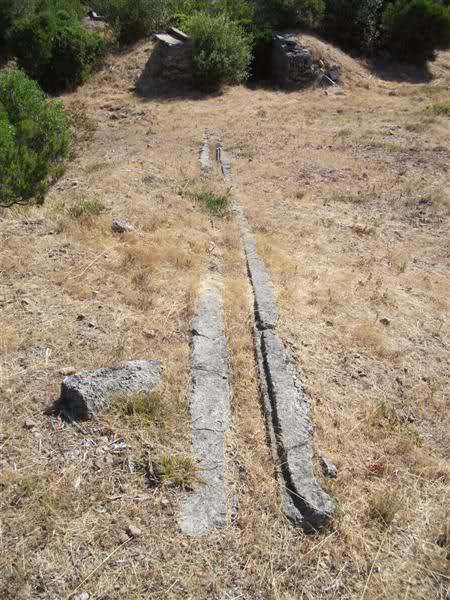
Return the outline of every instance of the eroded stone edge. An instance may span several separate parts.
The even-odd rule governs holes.
[[[274,459],[279,468],[279,483],[284,512],[292,523],[307,530],[316,530],[326,525],[335,510],[332,500],[322,489],[314,474],[313,463],[312,426],[309,414],[309,406],[305,397],[297,372],[283,343],[275,331],[278,315],[274,290],[271,278],[262,259],[257,255],[255,238],[251,232],[248,221],[235,192],[234,197],[234,209],[239,221],[246,257],[248,274],[254,294],[254,324],[255,346],[267,424]],[[226,179],[231,179],[231,170],[229,161],[221,145],[217,160],[223,161],[222,171]]]
[[[209,131],[205,130],[202,144],[200,148],[200,155],[199,157],[201,170],[204,175],[208,175],[212,169],[212,162],[210,157],[209,148],[209,137],[208,132]]]
[[[228,524],[228,507],[225,472],[226,454],[225,440],[230,421],[230,395],[224,327],[224,315],[221,282],[209,280],[203,287],[200,296],[197,313],[193,322],[191,412],[192,420],[192,448],[199,465],[202,483],[184,502],[179,522],[183,533],[195,536],[207,533],[210,529],[224,527]]]

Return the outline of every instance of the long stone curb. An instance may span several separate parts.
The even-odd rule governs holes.
[[[326,525],[334,510],[333,501],[322,489],[314,475],[313,465],[312,426],[310,418],[310,408],[302,388],[297,370],[276,331],[278,316],[274,288],[269,274],[262,259],[257,255],[255,238],[252,234],[246,217],[238,201],[235,192],[235,211],[239,219],[246,258],[248,273],[254,294],[254,326],[255,344],[267,425],[274,459],[278,465],[280,489],[284,512],[293,523],[307,530],[316,530]],[[218,159],[222,164],[222,171],[226,180],[231,178],[230,163],[221,145],[217,152]]]
[[[200,150],[200,164],[202,173],[206,175],[210,173],[212,168],[212,163],[210,158],[209,149],[209,141],[208,132],[209,131],[205,130],[202,144]]]
[[[183,506],[180,522],[182,532],[189,535],[201,535],[214,528],[227,526],[228,514],[225,472],[226,453],[225,446],[225,437],[230,423],[230,393],[228,375],[221,282],[210,278],[204,285],[201,293],[197,312],[192,329],[192,386],[191,395],[192,439],[193,451],[199,465],[202,482],[198,489],[187,498]]]

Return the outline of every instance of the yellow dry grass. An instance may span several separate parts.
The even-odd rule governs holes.
[[[150,46],[145,43],[127,54],[116,56],[77,93],[63,98],[80,130],[73,161],[42,209],[17,208],[0,214],[1,397],[0,409],[0,597],[7,599],[64,598],[85,591],[93,598],[293,599],[443,599],[448,589],[449,424],[448,401],[448,207],[449,121],[443,117],[431,116],[426,107],[448,97],[448,55],[441,56],[430,84],[414,84],[383,80],[345,56],[346,84],[343,91],[317,89],[294,93],[237,87],[216,98],[191,97],[141,101],[129,90],[145,64]],[[314,447],[330,456],[339,468],[338,480],[322,482],[337,503],[337,516],[327,531],[311,536],[291,528],[281,513],[259,396],[251,326],[252,303],[237,224],[232,215],[212,216],[188,195],[199,190],[227,193],[217,170],[207,182],[199,178],[198,151],[206,127],[231,153],[234,183],[275,283],[280,309],[280,332],[301,368],[316,427]],[[220,269],[223,256],[226,324],[232,385],[232,429],[227,439],[230,485],[237,505],[231,527],[195,541],[180,535],[176,518],[183,491],[175,486],[149,487],[139,465],[159,457],[190,465],[189,394],[190,322],[200,280],[209,265]],[[138,358],[160,359],[165,367],[164,383],[158,393],[158,419],[116,411],[78,429],[42,412],[57,397],[63,370],[107,366]],[[115,218],[127,218],[136,228],[123,236],[111,233],[110,223]],[[141,529],[141,536],[130,536],[130,524]]]

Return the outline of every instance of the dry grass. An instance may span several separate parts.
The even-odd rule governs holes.
[[[0,214],[1,389],[0,406],[0,598],[63,598],[85,590],[94,598],[296,599],[445,599],[448,586],[449,425],[448,420],[448,248],[445,225],[448,208],[448,118],[424,116],[427,105],[447,101],[448,70],[436,64],[437,81],[425,86],[381,81],[348,57],[343,58],[347,74],[343,96],[318,90],[288,94],[266,90],[230,89],[221,97],[141,102],[128,91],[148,58],[145,44],[116,58],[66,102],[73,104],[81,135],[73,161],[42,209],[17,208]],[[207,186],[199,178],[198,149],[207,126],[232,154],[235,184],[275,283],[280,306],[280,332],[301,367],[316,426],[315,445],[339,466],[338,479],[322,481],[339,508],[332,526],[320,535],[308,536],[290,527],[281,512],[259,399],[251,326],[252,303],[237,225],[231,213],[221,220],[207,211],[186,193],[208,190],[221,197],[228,194],[216,171]],[[181,535],[176,524],[183,489],[201,484],[190,453],[189,396],[190,321],[200,279],[210,264],[223,271],[229,360],[233,387],[231,431],[227,440],[230,495],[236,502],[232,525],[196,541]],[[165,367],[164,384],[157,394],[125,401],[109,414],[78,429],[42,413],[57,395],[64,367],[95,368],[140,358],[160,359]],[[111,233],[111,219],[124,217],[134,225],[136,231],[120,236]],[[129,525],[138,527],[143,535],[129,538]],[[149,481],[156,468],[158,485]]]

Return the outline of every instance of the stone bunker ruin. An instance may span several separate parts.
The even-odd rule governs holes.
[[[296,35],[275,33],[272,42],[271,59],[268,64],[267,79],[285,89],[301,89],[311,84],[328,85],[333,85],[341,81],[342,69],[339,64],[331,64],[316,54],[309,48],[301,43]],[[155,34],[156,45],[136,86],[137,91],[143,95],[150,95],[162,85],[166,84],[187,87],[191,86],[193,82],[192,41],[188,35],[175,28],[170,28],[164,33]]]
[[[311,49],[299,43],[295,36],[275,34],[273,38],[271,71],[270,75],[272,80],[283,88],[294,89],[300,89],[308,85],[315,83],[323,85],[332,85],[337,83],[341,80],[342,69],[340,65],[336,64],[331,64],[319,57],[315,56]]]
[[[169,28],[166,33],[160,33],[155,35],[156,44],[152,53],[136,86],[138,92],[144,95],[151,93],[155,83],[171,83],[179,85],[188,85],[192,84],[192,43],[190,38],[183,32],[175,28]]]

